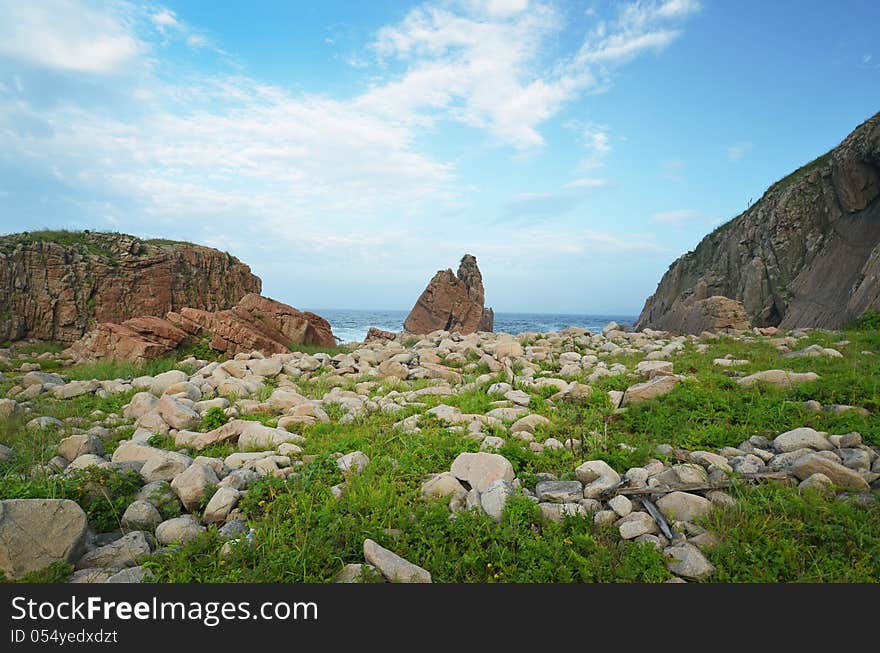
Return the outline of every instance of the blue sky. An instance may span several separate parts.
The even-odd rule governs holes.
[[[880,108],[880,4],[867,0],[842,3],[686,0],[549,2],[530,0],[440,0],[425,2],[103,2],[86,0],[0,1],[0,233],[43,228],[89,228],[188,240],[227,249],[246,262],[264,280],[264,294],[300,307],[409,309],[435,270],[453,267],[465,251],[476,255],[484,276],[487,302],[500,311],[636,314],[671,262],[717,225],[741,212],[773,182],[828,150]]]

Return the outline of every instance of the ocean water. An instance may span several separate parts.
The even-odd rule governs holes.
[[[525,332],[544,332],[559,331],[570,326],[583,328],[593,332],[600,332],[604,326],[613,320],[622,325],[632,325],[638,316],[626,315],[560,314],[521,313],[495,312],[494,331],[508,333],[516,335]],[[342,342],[363,341],[370,327],[396,332],[401,331],[408,312],[404,310],[358,310],[336,309],[307,309],[327,319],[331,325],[333,332]]]

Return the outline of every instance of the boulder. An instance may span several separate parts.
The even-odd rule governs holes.
[[[171,487],[187,510],[191,512],[197,510],[210,487],[216,487],[219,481],[213,469],[209,465],[193,464],[183,472],[176,476],[171,483]]]
[[[869,490],[868,482],[857,472],[831,460],[821,453],[812,453],[801,457],[791,467],[792,472],[799,480],[805,480],[816,474],[823,474],[835,485],[842,488],[852,490]]]
[[[654,534],[660,531],[654,519],[648,513],[639,511],[640,512],[631,512],[626,516],[620,519],[618,523],[618,529],[621,539],[630,540],[646,534]]]
[[[549,419],[543,416],[536,414],[531,414],[521,418],[511,425],[510,429],[511,433],[526,432],[534,434],[539,427],[547,426],[551,423]]]
[[[204,511],[203,518],[204,523],[221,523],[225,522],[230,513],[238,504],[241,494],[238,490],[230,487],[221,487],[213,494]]]
[[[592,460],[583,463],[575,469],[575,473],[579,481],[584,483],[584,498],[596,498],[620,483],[620,475],[604,461],[600,460]]]
[[[479,492],[484,492],[495,480],[501,480],[512,482],[514,478],[514,471],[510,462],[499,454],[481,452],[475,453],[463,452],[456,457],[451,467],[451,473],[460,480],[468,483],[471,487]]]
[[[781,434],[772,441],[772,445],[775,450],[780,453],[788,453],[803,448],[808,448],[816,450],[831,450],[835,447],[828,441],[827,434],[815,430],[809,427],[800,427]]]
[[[492,482],[485,490],[480,492],[480,504],[484,512],[492,518],[495,522],[501,521],[508,498],[514,494],[514,488],[511,482],[501,479]]]
[[[444,472],[434,475],[422,485],[421,491],[423,496],[430,498],[459,497],[466,495],[467,491],[461,484],[452,472]]]
[[[16,580],[30,572],[40,570],[55,562],[74,562],[79,556],[83,547],[87,524],[86,514],[75,502],[64,499],[11,499],[0,501],[0,569],[9,579]]]
[[[426,570],[408,561],[370,539],[366,539],[364,543],[364,556],[367,562],[376,567],[387,580],[394,583],[431,583],[431,574]]]
[[[344,475],[351,474],[357,475],[361,474],[370,461],[369,457],[365,454],[359,451],[355,451],[344,455],[337,460],[337,466]]]
[[[811,372],[798,373],[781,370],[768,370],[752,374],[737,380],[737,383],[745,387],[751,387],[759,383],[763,383],[782,388],[789,388],[796,384],[815,381],[820,378],[818,374]]]
[[[130,530],[153,532],[158,525],[162,520],[161,515],[155,506],[146,500],[135,500],[126,508],[121,521],[123,528]]]
[[[189,429],[193,428],[199,424],[201,419],[198,413],[189,405],[180,400],[168,395],[163,395],[158,403],[157,410],[162,418],[171,428],[178,429]]]
[[[625,390],[620,406],[626,406],[638,403],[658,397],[669,393],[681,381],[681,377],[670,375],[658,375],[645,382],[633,385]]]
[[[123,409],[123,417],[130,419],[138,419],[144,415],[157,409],[159,399],[152,392],[139,392],[133,396],[130,402]]]
[[[157,541],[162,545],[167,545],[175,543],[182,543],[190,540],[196,537],[201,533],[206,531],[206,528],[200,524],[194,516],[190,515],[185,515],[164,521],[157,527],[155,533]]]
[[[84,454],[91,454],[103,456],[104,452],[103,444],[99,438],[94,435],[83,434],[69,436],[61,440],[58,445],[57,449],[59,454],[71,462]]]
[[[225,310],[212,311],[203,307],[181,305],[166,313],[164,317],[154,316],[137,317],[120,323],[102,322],[65,350],[65,354],[76,360],[108,359],[145,361],[163,357],[179,349],[182,345],[199,340],[207,340],[213,349],[233,355],[257,350],[266,354],[289,353],[289,347],[298,344],[329,347],[336,346],[336,341],[328,322],[314,313],[301,312],[290,306],[250,292],[241,296],[238,304]],[[278,369],[276,362],[255,365],[263,372]]]
[[[701,496],[684,492],[677,491],[666,494],[657,501],[657,507],[668,520],[691,522],[695,519],[706,515],[710,512],[713,506],[712,502]]]
[[[375,342],[392,341],[396,339],[397,334],[392,332],[380,329],[376,327],[369,327],[364,343]]]
[[[715,572],[715,568],[697,547],[688,543],[684,543],[664,549],[664,555],[671,559],[667,564],[667,568],[676,575],[697,580],[703,580]]]
[[[87,553],[75,563],[77,569],[101,567],[126,567],[135,565],[144,557],[150,555],[151,547],[142,531],[133,531],[106,545],[97,548]]]
[[[583,499],[583,486],[580,481],[561,481],[548,480],[538,482],[534,491],[540,502],[559,503],[577,502]]]

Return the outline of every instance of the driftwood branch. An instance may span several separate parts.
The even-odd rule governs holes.
[[[647,511],[659,526],[663,535],[671,541],[674,539],[674,532],[670,525],[660,511],[654,504],[653,502],[646,498],[644,498],[640,501]]]

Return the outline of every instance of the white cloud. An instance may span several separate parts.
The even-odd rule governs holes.
[[[736,162],[740,160],[753,149],[754,145],[751,143],[741,143],[727,147],[727,156],[729,161]]]
[[[566,184],[566,188],[599,188],[607,185],[607,180],[599,178],[580,178]]]
[[[430,124],[439,116],[488,131],[501,141],[521,149],[542,145],[544,141],[537,129],[538,125],[554,115],[565,102],[591,82],[588,70],[557,70],[536,66],[545,40],[561,28],[560,16],[548,5],[519,2],[467,3],[464,7],[428,4],[413,10],[399,23],[380,30],[372,48],[381,59],[396,61],[407,65],[402,75],[379,83],[359,100],[362,106],[397,120]]]
[[[653,217],[653,221],[659,223],[677,227],[682,227],[692,225],[713,225],[718,224],[722,221],[719,217],[710,215],[689,209],[682,209],[656,213]]]
[[[158,26],[164,28],[169,27],[179,29],[181,25],[174,12],[166,8],[163,8],[151,15],[151,20]]]
[[[22,2],[18,0],[0,0],[0,53],[31,64],[57,70],[96,74],[118,73],[146,50],[146,45],[133,34],[124,18],[112,12],[99,11],[74,0],[42,0],[38,2]]]
[[[529,0],[472,0],[470,4],[474,7],[482,10],[491,17],[505,17],[522,12],[529,6]]]
[[[602,21],[587,36],[577,52],[547,61],[549,43],[564,27],[561,15],[549,4],[511,0],[429,3],[410,11],[400,23],[381,29],[372,47],[381,60],[406,65],[402,75],[381,81],[361,99],[363,106],[398,120],[429,125],[441,117],[486,130],[501,141],[523,150],[545,144],[538,127],[558,113],[564,104],[597,83],[593,66],[626,61],[645,51],[662,49],[679,36],[681,30],[662,27],[700,9],[698,4],[689,0],[671,0],[667,2],[637,2],[623,5],[617,20],[610,24]]]
[[[187,45],[193,48],[204,48],[212,46],[209,39],[206,36],[195,31],[185,22],[179,18],[175,12],[165,7],[160,7],[149,13],[149,19],[155,27],[167,40],[175,37],[182,38]]]
[[[623,4],[615,21],[600,21],[588,36],[578,55],[577,60],[584,63],[606,65],[624,63],[647,51],[657,52],[665,48],[681,35],[681,30],[670,26],[680,22],[691,14],[698,12],[701,8],[700,4],[694,0],[668,0],[663,2],[645,0]]]

